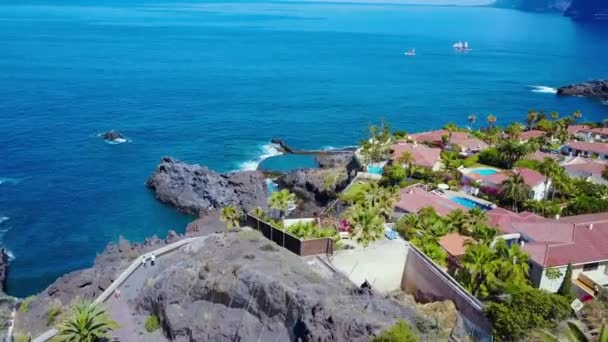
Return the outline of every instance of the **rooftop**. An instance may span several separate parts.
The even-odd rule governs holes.
[[[438,242],[441,247],[452,256],[457,257],[465,255],[466,247],[468,242],[473,240],[471,237],[463,236],[456,232],[454,233],[450,233],[440,238],[439,242]]]
[[[481,150],[487,148],[489,145],[483,141],[472,136],[469,133],[456,131],[452,133],[451,143],[464,147],[470,150]],[[443,144],[442,139],[442,135],[449,135],[449,132],[446,130],[437,130],[428,132],[413,134],[411,136],[412,140],[420,142],[426,142],[433,143],[441,145]]]
[[[538,172],[534,170],[525,168],[516,168],[511,171],[507,170],[488,175],[481,175],[477,173],[469,172],[466,176],[473,179],[496,185],[501,185],[502,182],[508,179],[511,173],[515,173],[519,174],[522,178],[525,184],[531,187],[533,187],[545,181],[545,176]]]
[[[425,145],[414,143],[415,144],[400,142],[392,146],[392,151],[391,160],[395,161],[406,151],[410,153],[413,160],[413,164],[430,168],[432,168],[440,161],[441,149],[437,148],[433,148]]]
[[[546,132],[539,130],[530,130],[521,133],[519,139],[522,140],[526,140],[534,138],[538,138],[543,136],[547,133]]]
[[[491,223],[497,227],[505,234],[519,233],[526,242],[522,249],[527,252],[532,260],[544,266],[562,266],[569,263],[580,264],[608,260],[608,213],[602,213],[564,217],[557,220],[544,218],[528,212],[516,213],[500,208],[496,208],[487,212]]]
[[[567,144],[570,148],[577,150],[590,152],[600,154],[608,154],[608,144],[599,142],[588,142],[574,141]]]
[[[567,171],[579,173],[587,173],[589,176],[594,175],[600,175],[604,170],[608,164],[604,162],[577,157],[574,158],[562,164],[562,165]]]
[[[527,158],[541,162],[547,157],[552,159],[559,160],[562,158],[559,154],[548,153],[540,151],[535,151],[527,156]]]
[[[410,213],[416,213],[421,209],[427,207],[432,207],[440,215],[447,215],[458,208],[464,211],[468,210],[467,208],[450,200],[447,198],[437,195],[422,188],[414,186],[410,186],[401,190],[399,202],[395,206],[395,208]]]

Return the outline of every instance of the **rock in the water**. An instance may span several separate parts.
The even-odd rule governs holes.
[[[212,211],[230,204],[241,207],[244,211],[248,211],[258,206],[265,207],[267,200],[266,182],[263,173],[258,171],[246,171],[220,174],[211,170],[206,167],[197,165],[191,165],[169,157],[164,157],[154,173],[147,181],[147,185],[154,190],[158,199],[163,202],[170,204],[183,211],[193,214],[198,214],[202,211]]]
[[[101,135],[101,137],[107,141],[112,142],[122,142],[126,141],[126,138],[120,133],[116,131],[112,130]]]
[[[599,98],[603,100],[608,99],[608,80],[595,80],[587,82],[576,84],[572,84],[567,86],[561,87],[557,89],[557,94],[562,95],[569,95],[591,97]]]
[[[167,255],[163,268],[154,271],[141,290],[136,301],[136,311],[159,316],[164,335],[175,341],[368,341],[373,336],[388,328],[399,319],[406,320],[416,331],[419,326],[426,329],[421,335],[423,341],[433,340],[439,330],[431,328],[438,325],[436,321],[427,319],[413,307],[401,305],[396,301],[387,297],[364,294],[357,294],[357,288],[345,278],[322,266],[312,266],[302,259],[281,248],[263,248],[270,243],[258,234],[258,239],[251,235],[234,233],[227,236],[222,234],[210,235],[205,240],[186,246],[180,254]]]
[[[5,287],[5,283],[7,274],[9,259],[5,249],[1,247],[0,248],[0,294],[3,293]]]

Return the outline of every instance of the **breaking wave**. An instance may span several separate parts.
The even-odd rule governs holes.
[[[0,224],[1,224],[6,221],[10,219],[10,218],[5,216],[1,216],[0,219]]]
[[[257,158],[243,162],[239,164],[239,171],[251,171],[256,170],[261,162],[268,158],[282,154],[282,152],[278,149],[277,145],[269,143],[264,145],[260,147],[260,153]]]
[[[539,93],[546,93],[555,94],[557,93],[557,89],[552,87],[536,85],[532,85],[528,87],[530,87],[532,92]]]

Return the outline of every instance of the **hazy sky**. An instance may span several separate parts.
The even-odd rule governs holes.
[[[346,2],[353,3],[357,2],[364,3],[387,3],[410,4],[416,4],[439,5],[466,5],[470,6],[475,5],[485,5],[490,4],[495,2],[495,0],[309,0],[312,1],[316,1],[323,2],[321,1],[338,2]]]

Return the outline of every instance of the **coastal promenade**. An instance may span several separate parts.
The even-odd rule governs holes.
[[[198,237],[186,238],[165,246],[159,248],[142,255],[134,260],[116,279],[113,283],[98,296],[93,302],[93,304],[99,304],[105,302],[114,292],[117,289],[125,283],[127,279],[137,271],[142,266],[142,258],[145,258],[152,254],[158,257],[173,251],[183,246],[196,241],[203,241],[207,236]],[[32,342],[44,342],[50,340],[58,333],[57,329],[50,329],[32,340]],[[124,311],[124,308],[117,308],[120,312]]]

